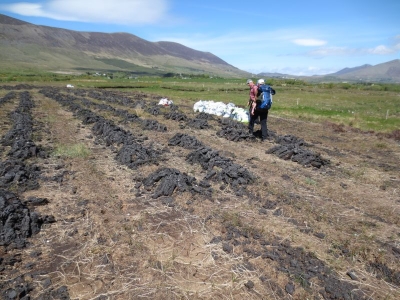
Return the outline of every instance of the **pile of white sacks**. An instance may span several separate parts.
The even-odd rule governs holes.
[[[237,107],[232,103],[226,104],[222,102],[215,102],[211,100],[207,101],[208,100],[200,100],[194,104],[193,110],[196,112],[204,112],[210,114],[224,117],[228,117],[241,122],[249,122],[249,111],[242,108]]]
[[[158,105],[169,106],[173,104],[173,101],[166,98],[161,98],[158,104]]]

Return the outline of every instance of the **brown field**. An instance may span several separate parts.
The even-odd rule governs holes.
[[[272,109],[267,124],[274,137],[289,135],[305,140],[305,148],[330,162],[318,168],[283,159],[266,151],[278,144],[276,138],[262,143],[255,139],[232,141],[218,135],[221,125],[217,117],[208,120],[208,128],[200,129],[189,126],[187,120],[178,121],[164,117],[171,107],[161,107],[158,114],[150,114],[160,97],[132,92],[116,92],[49,88],[54,97],[42,92],[40,86],[15,87],[16,97],[0,106],[0,137],[4,137],[14,126],[9,113],[18,107],[20,93],[27,90],[35,106],[31,110],[33,129],[31,140],[49,154],[45,157],[32,157],[24,161],[40,168],[39,187],[20,189],[17,183],[0,187],[14,193],[34,212],[55,217],[55,222],[42,224],[40,232],[29,237],[26,247],[18,248],[12,244],[0,246],[0,298],[5,299],[262,299],[400,299],[400,141],[369,133],[365,133],[331,123],[319,124],[274,117]],[[110,121],[133,136],[142,147],[155,154],[156,158],[134,166],[120,163],[115,159],[123,145],[95,135],[92,123],[85,122],[82,115],[57,101],[63,95],[68,95],[70,101]],[[210,165],[207,170],[198,163],[188,160],[193,149],[170,145],[170,140],[178,133],[189,135],[252,175],[252,181],[238,185],[228,179],[220,180],[215,176],[206,181],[210,171],[222,172],[221,167]],[[188,189],[180,189],[180,180],[172,194],[157,197],[162,181],[146,185],[146,179],[164,168],[170,168],[197,181]],[[139,122],[127,121],[118,111],[123,110],[144,120],[156,120],[168,130],[148,130]],[[179,111],[191,119],[197,118],[190,103],[178,103]],[[37,206],[29,205],[28,199],[46,198],[49,204]],[[0,148],[1,161],[6,161],[11,147],[3,144]],[[0,88],[0,99],[14,88]],[[107,105],[117,110],[102,109]]]

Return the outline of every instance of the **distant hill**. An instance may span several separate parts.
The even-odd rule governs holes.
[[[340,82],[344,81],[353,82],[357,82],[364,81],[362,82],[400,83],[400,59],[394,60],[376,65],[365,64],[361,66],[350,68],[345,68],[337,72],[325,75],[303,76],[299,76],[286,74],[265,72],[257,74],[258,77],[283,78],[290,79],[290,78],[313,82]]]
[[[257,77],[270,78],[298,78],[298,76],[291,75],[287,74],[279,73],[263,72],[258,74],[257,73]]]
[[[228,77],[245,77],[249,74],[229,64],[211,53],[195,50],[180,44],[166,41],[150,42],[132,34],[122,33],[81,32],[45,26],[36,25],[0,14],[0,68],[5,69],[33,69],[51,71],[87,71],[91,70],[112,71],[127,71],[139,74],[164,74],[169,72],[178,73],[203,74],[218,75]]]
[[[344,80],[359,81],[384,82],[400,83],[400,59],[396,59],[385,63],[378,64],[373,66],[369,65],[365,65],[351,69],[347,68],[335,73],[328,75],[330,76],[334,76]]]
[[[335,73],[331,74],[333,76],[338,76],[350,73],[361,70],[367,68],[372,67],[372,65],[366,64],[364,64],[364,65],[352,68],[345,68]]]

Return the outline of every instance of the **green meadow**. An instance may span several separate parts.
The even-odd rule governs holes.
[[[353,127],[365,131],[371,131],[389,133],[400,129],[400,84],[354,83],[313,83],[292,79],[277,79],[265,78],[267,83],[271,85],[277,91],[273,99],[274,103],[270,114],[274,116],[292,118],[315,122],[330,122]],[[169,74],[161,76],[140,77],[123,73],[103,73],[100,77],[89,73],[78,75],[70,74],[66,75],[45,73],[23,72],[0,74],[0,83],[5,84],[13,83],[44,84],[61,85],[71,84],[78,88],[100,88],[113,89],[121,91],[138,91],[153,94],[173,100],[177,104],[192,105],[199,100],[206,100],[221,101],[227,103],[231,102],[238,106],[245,107],[248,99],[248,88],[246,84],[246,78],[211,78],[205,75],[198,76]]]

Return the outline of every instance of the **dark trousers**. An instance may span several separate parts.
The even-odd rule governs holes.
[[[253,133],[254,129],[254,124],[258,117],[259,119],[260,117],[261,130],[262,134],[262,138],[263,140],[267,138],[268,136],[267,124],[268,110],[263,110],[255,109],[254,115],[251,115],[250,113],[250,119],[248,129],[249,127],[249,133]]]

